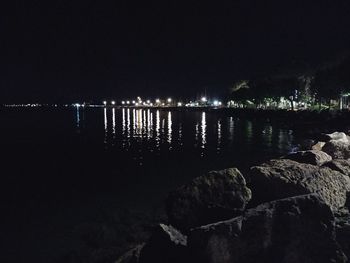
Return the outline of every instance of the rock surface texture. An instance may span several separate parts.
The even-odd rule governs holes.
[[[348,190],[348,178],[339,172],[326,167],[321,167],[314,165],[300,163],[287,159],[280,159],[276,160],[272,160],[259,166],[252,167],[250,172],[251,184],[251,188],[253,192],[253,203],[256,204],[275,200],[288,197],[312,193],[318,193],[323,200],[334,210],[335,210],[344,206],[346,201],[346,194]]]
[[[193,253],[194,262],[213,263],[226,263],[237,262],[241,263],[272,262],[280,263],[301,262],[346,262],[346,258],[335,240],[335,230],[333,222],[334,218],[331,210],[316,194],[312,194],[279,200],[261,205],[255,208],[247,210],[244,215],[225,221],[200,227],[192,230],[189,236],[189,247]]]
[[[329,134],[330,138],[331,139],[327,142],[325,144],[322,148],[323,151],[327,153],[335,159],[349,159],[350,157],[350,142],[349,137],[345,135],[347,134],[341,133],[332,133],[334,134]]]
[[[219,220],[231,218],[244,210],[251,197],[251,191],[246,185],[246,181],[238,169],[234,168],[224,170],[208,172],[210,173],[196,178],[190,183],[179,188],[170,194],[166,201],[166,209],[170,224],[185,232],[194,227],[214,222]]]
[[[324,166],[326,166],[332,169],[333,170],[339,171],[341,173],[349,177],[350,177],[350,160],[339,159],[335,159],[330,162],[324,164]]]

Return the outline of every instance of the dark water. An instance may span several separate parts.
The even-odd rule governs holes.
[[[3,219],[1,226],[1,240],[3,249],[1,262],[50,262],[77,245],[72,233],[75,226],[88,221],[110,211],[124,208],[148,211],[162,208],[162,202],[168,191],[208,170],[225,168],[235,166],[243,169],[260,162],[289,152],[295,145],[292,131],[277,127],[263,121],[233,118],[217,112],[195,112],[159,110],[84,108],[67,108],[65,109],[6,109],[1,112],[1,187]]]

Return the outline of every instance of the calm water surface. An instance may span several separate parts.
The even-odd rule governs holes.
[[[0,114],[1,119],[2,177],[3,210],[7,211],[2,228],[5,249],[4,260],[10,258],[15,262],[27,261],[45,262],[68,249],[75,241],[70,238],[73,226],[97,217],[96,215],[122,207],[149,210],[161,208],[163,200],[168,191],[209,170],[236,166],[243,169],[260,162],[286,153],[292,150],[295,144],[292,131],[273,126],[263,121],[240,119],[214,112],[197,111],[193,112],[145,109],[81,108],[61,109],[5,109]]]

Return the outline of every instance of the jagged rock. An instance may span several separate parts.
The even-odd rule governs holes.
[[[321,167],[309,164],[300,163],[287,159],[279,159],[277,160],[272,160],[259,166],[252,167],[250,172],[251,186],[253,193],[253,197],[252,204],[257,204],[283,198],[312,193],[318,193],[323,200],[334,210],[344,206],[346,201],[346,196],[348,185],[348,181],[346,177],[339,172],[326,167]]]
[[[231,168],[220,171],[212,171],[207,174],[194,179],[190,183],[179,188],[170,194],[166,201],[166,209],[170,224],[185,232],[193,227],[226,219],[231,218],[241,212],[251,198],[251,193],[250,189],[246,187],[246,181],[237,168]]]
[[[296,161],[302,163],[306,163],[316,165],[321,165],[332,160],[332,157],[326,153],[322,151],[312,150],[308,151],[301,151],[287,155],[285,158]]]
[[[187,237],[177,230],[171,226],[160,224],[155,230],[152,235],[150,239],[141,251],[139,263],[173,263],[184,262],[187,258]]]
[[[318,142],[311,147],[312,151],[313,150],[321,151],[323,147],[325,144],[325,142],[321,141]]]
[[[335,240],[334,218],[331,209],[315,194],[294,197],[263,204],[255,208],[247,210],[244,215],[225,221],[193,229],[189,236],[188,246],[193,256],[193,262],[212,263],[229,263],[233,262],[248,263],[264,262],[268,263],[315,262],[321,263],[338,262],[346,262],[346,258]]]
[[[141,251],[143,248],[145,244],[141,244],[128,251],[118,259],[115,263],[138,263],[139,261]]]
[[[330,155],[334,159],[349,159],[350,157],[350,142],[347,140],[331,140],[325,144],[322,149],[322,150]]]

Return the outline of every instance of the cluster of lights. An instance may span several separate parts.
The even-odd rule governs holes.
[[[153,102],[149,99],[148,99],[144,101],[140,98],[142,97],[137,97],[137,99],[135,100],[129,101],[131,100],[125,100],[121,101],[121,105],[125,106],[126,105],[143,106],[163,106],[168,105],[168,106],[173,102],[172,98],[167,98],[167,101],[166,99],[167,105],[158,98],[153,101],[155,102]],[[104,105],[106,105],[105,103]]]
[[[213,102],[213,106],[222,106],[222,102],[217,100],[214,100]]]
[[[162,106],[160,107],[170,106],[185,107],[183,106],[189,107],[210,106],[212,106],[217,107],[222,106],[222,102],[217,100],[209,101],[208,98],[204,96],[200,98],[200,100],[192,102],[191,100],[189,103],[184,103],[180,101],[176,102],[170,97],[169,97],[164,100],[162,100],[158,98],[153,101],[153,103],[150,99],[144,100],[142,100],[141,97],[138,97],[134,100],[122,100],[121,103],[122,106],[138,106],[151,107],[155,106],[157,107]],[[110,102],[105,101],[103,101],[103,105],[107,106]],[[114,106],[116,103],[115,101],[111,101],[110,104]]]
[[[6,104],[2,106],[7,107],[35,107],[48,106],[52,106],[57,107],[57,105],[56,104],[50,105],[46,104],[42,105],[44,104],[39,104],[35,103],[37,104]]]

